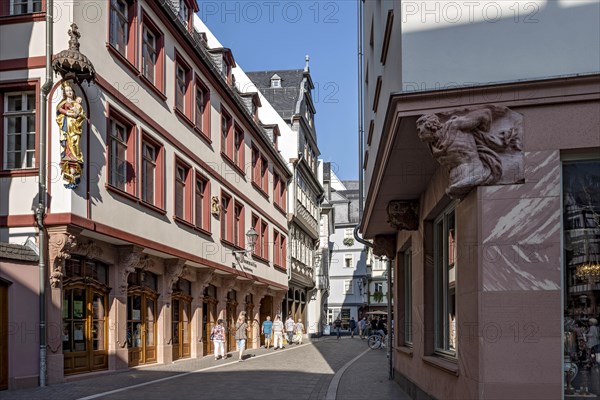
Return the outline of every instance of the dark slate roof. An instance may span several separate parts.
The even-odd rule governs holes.
[[[0,258],[11,259],[23,261],[32,261],[36,262],[39,260],[38,256],[33,249],[27,246],[23,245],[8,243],[0,243]]]
[[[296,70],[278,70],[266,71],[246,72],[246,74],[267,100],[280,115],[284,119],[291,118],[296,112],[296,104],[297,104],[304,72],[301,68]],[[271,88],[271,77],[276,74],[281,78],[281,88]]]

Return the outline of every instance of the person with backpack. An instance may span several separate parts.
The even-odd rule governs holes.
[[[336,330],[337,336],[337,340],[339,340],[340,339],[342,322],[339,316],[338,316],[336,320],[334,322],[334,326]]]
[[[247,332],[251,329],[246,320],[246,312],[242,311],[239,315],[236,323],[235,330],[236,328],[235,334],[235,338],[237,346],[239,353],[239,357],[238,361],[243,361],[243,351],[244,351],[247,338]]]
[[[351,339],[352,337],[353,339],[356,328],[356,322],[354,318],[355,317],[351,317],[351,320],[349,322],[349,326],[351,334]]]
[[[212,328],[211,335],[211,339],[213,342],[215,360],[219,360],[219,354],[225,360],[225,349],[224,345],[225,337],[225,329],[223,325],[223,320],[219,319],[216,325]]]
[[[287,342],[291,345],[293,342],[294,329],[295,325],[294,319],[293,319],[291,314],[290,314],[285,322],[285,328],[287,335]]]

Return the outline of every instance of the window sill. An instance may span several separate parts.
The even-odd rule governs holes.
[[[425,356],[421,358],[425,363],[437,368],[445,372],[458,376],[459,374],[459,370],[458,366],[457,361],[447,359],[437,356]]]
[[[140,72],[135,65],[130,62],[127,58],[116,49],[108,42],[106,42],[106,46],[107,50],[123,64],[133,73],[137,76],[139,76]]]
[[[167,101],[167,96],[152,82],[147,78],[140,72],[139,76],[141,81],[158,97],[163,101]]]
[[[6,170],[0,171],[0,177],[18,177],[37,176],[38,174],[38,169],[28,168],[26,169],[20,169]]]
[[[252,253],[252,258],[262,262],[269,263],[269,260],[259,255]]]
[[[400,346],[396,347],[399,353],[403,354],[411,358],[413,358],[413,348],[405,345]]]
[[[210,237],[213,234],[210,231],[198,226],[195,226],[195,230],[202,234]]]
[[[140,199],[139,204],[153,211],[162,215],[166,215],[167,213],[167,211],[157,206],[147,202],[141,200]]]
[[[179,108],[175,107],[174,106],[173,110],[176,115],[180,117],[183,121],[190,129],[194,129],[195,128],[194,124],[188,116],[182,111]]]
[[[45,21],[45,11],[43,12],[39,12],[27,14],[11,15],[4,15],[0,16],[0,26],[19,23],[32,22]]]
[[[194,130],[196,134],[204,140],[210,145],[212,144],[212,141],[209,136],[196,126],[194,126]]]
[[[277,210],[281,213],[282,213],[282,215],[286,216],[286,211],[280,206],[276,203],[273,203],[273,204]]]
[[[263,188],[257,183],[253,181],[252,180],[252,185],[265,199],[269,200],[269,196]]]
[[[221,153],[221,154],[224,160],[237,172],[244,177],[246,176],[245,171],[232,160],[226,153],[222,152]]]
[[[186,220],[175,215],[173,215],[173,219],[176,223],[184,225],[195,230],[197,227],[192,223]]]
[[[228,246],[232,248],[236,251],[242,251],[246,250],[244,248],[237,245],[232,242],[228,241],[230,240],[224,239],[222,237],[221,241],[223,244]]]
[[[274,266],[275,268],[280,270],[282,271],[286,271],[286,268],[277,264],[274,264]]]
[[[105,183],[105,188],[109,191],[121,196],[122,196],[136,203],[139,203],[139,199],[134,195],[128,192],[113,186],[111,184],[107,183],[106,185]]]

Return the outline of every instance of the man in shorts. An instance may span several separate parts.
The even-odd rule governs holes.
[[[267,316],[265,321],[264,321],[262,325],[261,332],[264,336],[265,340],[265,349],[269,349],[271,342],[272,333],[272,329],[273,323],[270,316]]]

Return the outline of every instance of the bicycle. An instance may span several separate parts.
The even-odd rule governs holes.
[[[386,348],[386,344],[387,336],[380,331],[373,334],[368,337],[368,345],[371,349]]]

